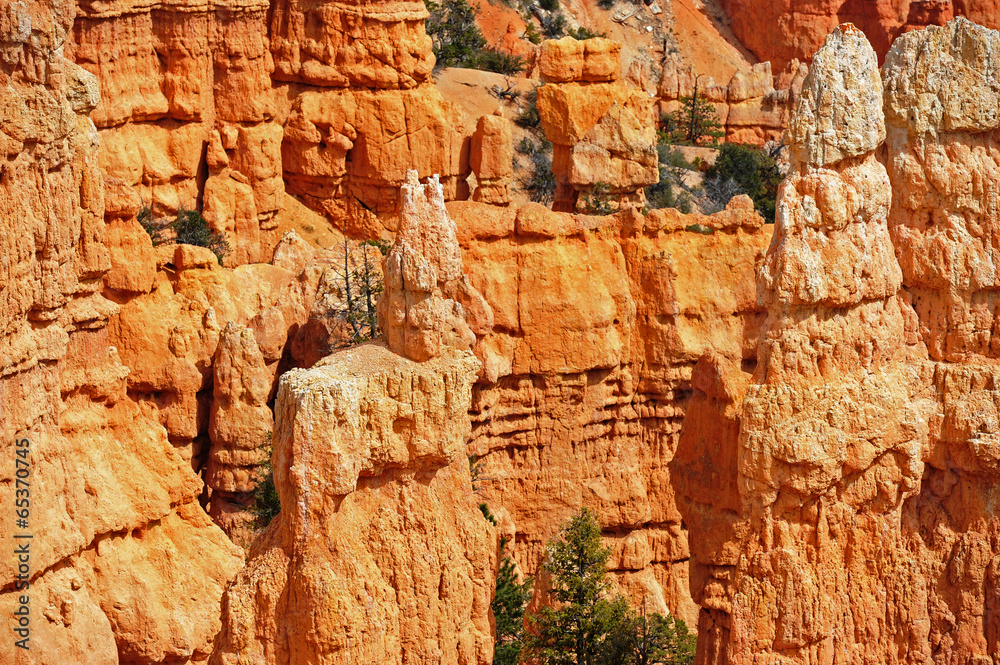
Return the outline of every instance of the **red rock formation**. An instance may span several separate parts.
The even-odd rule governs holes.
[[[281,126],[275,122],[276,107],[270,76],[273,65],[266,33],[267,2],[213,2],[191,10],[167,3],[139,3],[123,0],[107,3],[81,0],[67,48],[68,56],[97,77],[104,97],[92,115],[101,139],[100,164],[107,186],[106,214],[109,220],[132,218],[144,202],[158,210],[175,211],[180,207],[203,209],[215,230],[226,232],[233,250],[227,259],[228,266],[267,260],[277,238],[273,218],[280,206],[284,188],[281,176]],[[215,130],[221,131],[221,147],[216,141],[208,166],[204,154]]]
[[[420,186],[413,171],[403,190],[402,230],[387,260],[387,295],[380,305],[389,345],[423,362],[413,362],[374,342],[333,354],[308,370],[291,370],[282,377],[276,403],[275,484],[283,505],[280,515],[253,547],[249,563],[230,588],[223,606],[223,627],[212,663],[239,664],[458,662],[483,665],[492,662],[493,641],[489,608],[496,561],[496,531],[478,509],[466,453],[472,386],[481,363],[467,350],[475,341],[458,303],[442,295],[465,278],[453,224],[445,211],[440,183]]]
[[[990,28],[1000,28],[1000,9],[995,0],[848,0],[844,2],[817,2],[813,0],[785,0],[778,2],[755,0],[722,0],[722,4],[731,19],[732,30],[740,41],[761,60],[769,61],[780,71],[792,60],[808,62],[830,33],[840,23],[851,22],[864,32],[876,51],[880,61],[884,59],[892,43],[900,34],[930,25],[942,25],[955,16],[963,16]]]
[[[581,41],[568,37],[544,42],[539,57],[539,68],[542,79],[548,82],[538,89],[538,111],[546,136],[553,144],[553,173],[556,179],[554,210],[573,212],[582,204],[581,193],[587,195],[602,185],[616,206],[640,206],[644,200],[643,187],[659,182],[653,100],[643,91],[618,81],[621,71],[620,45],[607,39],[597,38]]]
[[[762,146],[769,141],[780,141],[797,102],[808,67],[793,59],[778,77],[772,76],[770,62],[757,64],[748,72],[737,72],[726,86],[717,85],[712,77],[698,76],[692,66],[682,66],[676,55],[668,54],[664,59],[657,94],[661,101],[660,113],[668,113],[680,108],[680,98],[693,95],[697,76],[699,96],[704,96],[715,108],[717,117],[725,133],[724,141]]]
[[[0,611],[11,618],[20,596],[29,595],[30,650],[17,649],[8,628],[3,661],[43,665],[54,663],[181,662],[206,659],[219,626],[218,606],[222,591],[243,561],[241,554],[198,506],[201,483],[171,444],[158,420],[126,394],[128,370],[109,336],[108,322],[120,308],[101,294],[102,278],[114,265],[105,247],[104,188],[99,168],[98,135],[88,114],[101,104],[96,79],[63,55],[64,40],[73,26],[74,6],[64,2],[7,3],[0,11],[0,147],[5,157],[0,187],[0,409],[0,446],[7,460],[0,484],[0,530],[13,548],[12,534],[32,534],[27,588],[15,588],[20,562],[11,555],[0,560]],[[30,439],[28,487],[15,484],[15,440]],[[15,498],[29,498],[27,526],[15,522]],[[119,276],[128,289],[147,281],[148,275]],[[130,230],[119,228],[109,232],[127,236]]]
[[[631,211],[602,218],[555,213],[533,203],[512,211],[468,202],[450,203],[470,281],[483,294],[494,313],[494,328],[479,344],[486,368],[474,391],[471,412],[473,432],[468,451],[484,462],[480,492],[491,508],[516,535],[514,552],[523,571],[535,571],[547,540],[582,505],[594,509],[604,525],[607,545],[613,547],[612,568],[621,587],[652,610],[676,613],[694,627],[698,612],[689,595],[687,574],[688,544],[667,467],[672,459],[691,386],[691,370],[700,355],[713,350],[739,361],[753,358],[759,321],[752,284],[755,259],[763,253],[769,234],[747,198],[742,197],[714,217],[686,216],[672,210],[652,211],[647,217]]]
[[[780,189],[774,240],[760,269],[758,287],[768,309],[752,383],[725,360],[703,358],[672,472],[691,539],[693,596],[702,605],[698,663],[752,663],[778,658],[788,662],[929,662],[942,655],[953,662],[986,662],[997,647],[995,511],[990,507],[998,468],[992,451],[995,369],[989,344],[990,243],[982,241],[994,226],[988,176],[994,160],[986,158],[995,130],[994,54],[1000,46],[996,33],[959,19],[943,27],[907,33],[891,48],[880,80],[875,52],[854,26],[841,26],[816,55],[788,134],[794,168]],[[720,454],[707,461],[700,452],[715,441]],[[873,158],[884,153],[888,168]]]

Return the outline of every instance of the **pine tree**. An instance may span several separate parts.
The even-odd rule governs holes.
[[[496,625],[496,641],[493,665],[516,665],[519,661],[523,643],[523,619],[526,607],[531,597],[533,580],[529,577],[522,582],[518,582],[514,561],[509,554],[504,553],[506,538],[501,540],[501,562],[496,579],[496,593],[491,605]]]
[[[593,513],[584,508],[571,519],[548,546],[547,558],[542,566],[551,576],[550,595],[557,607],[545,607],[529,618],[529,634],[525,646],[527,653],[541,665],[595,665],[606,662],[602,655],[606,643],[627,619],[628,607],[623,597],[609,598],[610,585],[606,577],[606,566],[610,551],[601,544],[600,527]]]
[[[694,94],[680,98],[680,107],[675,111],[665,114],[661,119],[661,138],[666,142],[672,144],[681,144],[698,145],[708,138],[713,143],[724,136],[724,132],[716,114],[715,107],[702,95],[695,89]]]

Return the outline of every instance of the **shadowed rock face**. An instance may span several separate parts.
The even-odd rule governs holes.
[[[997,377],[989,342],[992,324],[989,236],[995,223],[988,174],[995,122],[994,62],[997,34],[958,19],[944,27],[910,33],[896,41],[883,67],[884,104],[872,49],[852,26],[839,27],[817,54],[789,133],[795,163],[780,192],[774,239],[759,272],[758,289],[769,315],[761,333],[757,369],[749,386],[726,360],[707,359],[695,370],[695,391],[672,469],[691,539],[693,594],[701,605],[699,663],[746,663],[780,657],[790,662],[929,662],[942,653],[955,662],[979,662],[997,654],[995,483],[998,467],[991,442]],[[721,443],[718,463],[706,463],[697,453],[714,439]],[[858,122],[861,116],[881,124],[884,105],[885,131]],[[843,132],[821,131],[830,118]]]
[[[14,533],[31,533],[29,589],[14,589],[19,560],[8,555],[0,561],[0,611],[11,618],[19,595],[30,595],[30,650],[16,649],[8,631],[3,661],[39,665],[53,663],[181,662],[207,658],[220,625],[217,608],[224,588],[242,563],[242,554],[211,521],[197,503],[202,485],[182,455],[172,447],[158,418],[126,395],[128,369],[109,337],[108,324],[120,307],[101,295],[102,278],[112,267],[112,258],[105,246],[105,196],[99,164],[98,134],[89,116],[102,100],[95,77],[63,56],[64,43],[73,24],[74,4],[17,2],[0,7],[0,152],[4,155],[0,191],[0,445],[7,460],[0,475],[0,529],[7,540]],[[16,439],[30,440],[28,487],[16,485],[14,458]],[[28,526],[16,524],[15,498],[30,498]]]

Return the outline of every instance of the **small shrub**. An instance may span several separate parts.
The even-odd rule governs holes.
[[[225,254],[229,251],[229,244],[222,235],[210,228],[200,212],[181,208],[178,212],[176,219],[171,225],[176,234],[176,243],[181,244],[196,245],[210,249],[217,257],[221,266]]]
[[[520,654],[523,642],[523,619],[526,608],[532,596],[533,578],[529,577],[519,582],[517,578],[515,563],[510,554],[506,552],[507,538],[503,537],[500,542],[501,559],[496,578],[496,590],[491,606],[494,615],[496,628],[496,641],[493,665],[517,665],[520,661]]]
[[[542,9],[546,11],[551,12],[558,10],[560,5],[558,0],[539,0],[539,5]]]
[[[483,515],[492,525],[496,526],[498,523],[498,521],[494,515],[490,511],[487,504],[485,502],[479,504],[479,508]]]
[[[537,106],[537,87],[524,94],[524,107],[513,121],[519,126],[528,129],[536,128],[540,126],[540,117]]]
[[[380,333],[377,316],[376,305],[384,289],[384,279],[375,262],[369,255],[367,247],[377,247],[383,257],[388,253],[389,243],[383,240],[367,240],[354,244],[345,237],[342,246],[342,259],[340,275],[343,280],[346,309],[338,314],[351,328],[350,345],[377,338]]]
[[[479,53],[486,45],[486,41],[476,23],[476,9],[465,0],[443,0],[439,2],[432,0],[425,0],[429,15],[425,22],[426,33],[432,38],[434,53],[437,59],[436,67],[463,67],[476,59]]]
[[[745,193],[753,200],[757,211],[769,223],[773,223],[775,217],[777,190],[782,180],[782,176],[775,161],[767,152],[751,146],[728,143],[722,146],[714,165],[706,170],[706,182],[713,179],[724,182],[731,179],[740,189],[739,193]]]
[[[598,0],[598,5],[601,9],[608,10],[612,9],[615,3],[615,0]]]
[[[281,508],[279,498],[274,483],[271,461],[272,450],[269,445],[267,452],[267,460],[261,467],[263,474],[260,481],[254,490],[252,509],[260,529],[266,528],[279,513]],[[269,441],[272,435],[268,433]]]
[[[565,16],[560,12],[554,12],[544,16],[541,20],[543,34],[548,38],[553,39],[559,38],[565,35],[567,22]]]
[[[214,252],[221,266],[224,257],[230,248],[224,236],[210,228],[206,220],[200,212],[181,207],[174,219],[154,216],[151,207],[143,205],[137,215],[137,220],[150,237],[154,246],[171,242],[205,247]],[[168,231],[173,231],[174,237],[170,239]]]
[[[600,37],[602,38],[607,37],[607,34],[603,32],[598,33],[584,26],[579,26],[581,27],[570,29],[567,34],[577,40],[582,41],[588,39]]]
[[[599,182],[592,187],[585,197],[583,204],[583,212],[590,215],[607,215],[614,212],[614,208],[611,204],[612,195],[610,185],[603,182]]]
[[[555,185],[555,178],[552,172],[552,144],[544,140],[538,144],[525,136],[517,147],[518,152],[527,156],[532,165],[531,173],[526,175],[520,179],[521,186],[529,195],[532,201],[543,203],[551,203],[554,199]]]
[[[696,96],[683,96],[680,100],[680,107],[676,110],[661,116],[660,138],[665,142],[675,144],[699,145],[705,142],[714,144],[718,139],[724,137],[724,132],[716,114],[715,107],[699,92]]]
[[[474,59],[468,64],[474,64],[476,69],[498,73],[508,76],[517,75],[523,73],[527,65],[526,61],[522,57],[506,53],[493,49],[484,49],[478,53]]]
[[[542,35],[530,20],[526,22],[525,37],[533,44],[537,45],[541,43],[543,39]]]

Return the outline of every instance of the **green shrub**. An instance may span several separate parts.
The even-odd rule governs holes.
[[[137,215],[137,220],[150,237],[154,246],[171,242],[205,247],[214,252],[221,266],[224,257],[230,248],[224,236],[210,228],[206,220],[200,212],[181,207],[172,221],[169,217],[154,217],[151,207],[143,204]],[[168,231],[173,231],[174,237],[170,237]]]
[[[496,630],[496,641],[493,665],[515,665],[519,662],[523,641],[523,618],[532,594],[533,579],[529,577],[520,582],[517,578],[515,563],[511,557],[505,550],[508,541],[505,536],[500,543],[501,560],[496,579],[495,595],[491,605],[495,620]]]
[[[553,606],[544,606],[528,617],[529,630],[524,640],[527,658],[541,665],[589,664],[616,665],[643,665],[657,663],[668,665],[688,665],[693,662],[695,643],[682,621],[657,615],[638,615],[630,609],[624,597],[612,594],[612,586],[607,577],[606,565],[611,552],[601,542],[601,528],[593,513],[584,508],[562,527],[558,535],[549,542],[542,568],[551,575],[549,594]]]
[[[607,37],[607,34],[603,32],[598,33],[584,26],[568,30],[567,34],[577,40],[582,41],[588,39],[600,37],[603,38]]]
[[[474,60],[470,60],[469,64],[474,64],[476,69],[498,73],[509,76],[517,75],[523,73],[527,65],[526,61],[522,57],[506,53],[493,49],[484,49],[477,54]]]
[[[558,10],[560,6],[559,0],[539,0],[539,5],[542,9],[546,11],[551,12]]]
[[[518,152],[527,156],[532,166],[531,171],[519,180],[522,189],[527,192],[532,201],[543,203],[551,203],[554,199],[554,194],[556,185],[554,175],[552,171],[552,144],[544,139],[538,143],[526,137],[517,146]]]
[[[548,38],[553,39],[560,38],[566,34],[566,29],[567,21],[564,15],[560,12],[553,12],[540,19],[543,34]]]
[[[540,117],[537,106],[537,86],[523,95],[524,101],[524,107],[514,119],[515,124],[526,129],[532,129],[540,126]]]
[[[537,45],[541,43],[543,39],[542,35],[535,26],[529,19],[526,23],[525,36],[531,43]]]
[[[272,450],[269,445],[267,460],[261,467],[263,474],[260,481],[253,491],[253,498],[252,509],[257,521],[258,528],[262,529],[267,527],[270,523],[279,513],[281,508],[280,501],[274,483],[271,461]],[[272,435],[268,433],[269,441]]]
[[[590,215],[607,215],[612,213],[616,210],[611,204],[612,197],[610,184],[599,182],[594,185],[586,195],[583,202],[583,212]]]
[[[614,5],[615,0],[598,0],[598,5],[601,9],[608,10],[612,9]]]
[[[476,10],[465,0],[443,0],[439,2],[432,0],[425,0],[429,15],[425,22],[425,28],[433,43],[433,50],[437,59],[436,67],[465,67],[476,60],[480,51],[486,46],[486,41],[476,23]]]
[[[782,176],[774,159],[764,151],[752,146],[730,143],[723,144],[714,165],[705,172],[706,180],[714,178],[724,181],[731,180],[746,194],[753,200],[757,211],[769,223],[773,223],[775,218],[776,200],[778,188],[782,180]]]
[[[677,144],[699,145],[705,142],[713,144],[724,136],[724,132],[716,114],[715,107],[700,93],[695,96],[683,96],[680,100],[680,107],[676,110],[661,116],[660,138],[664,143]]]

